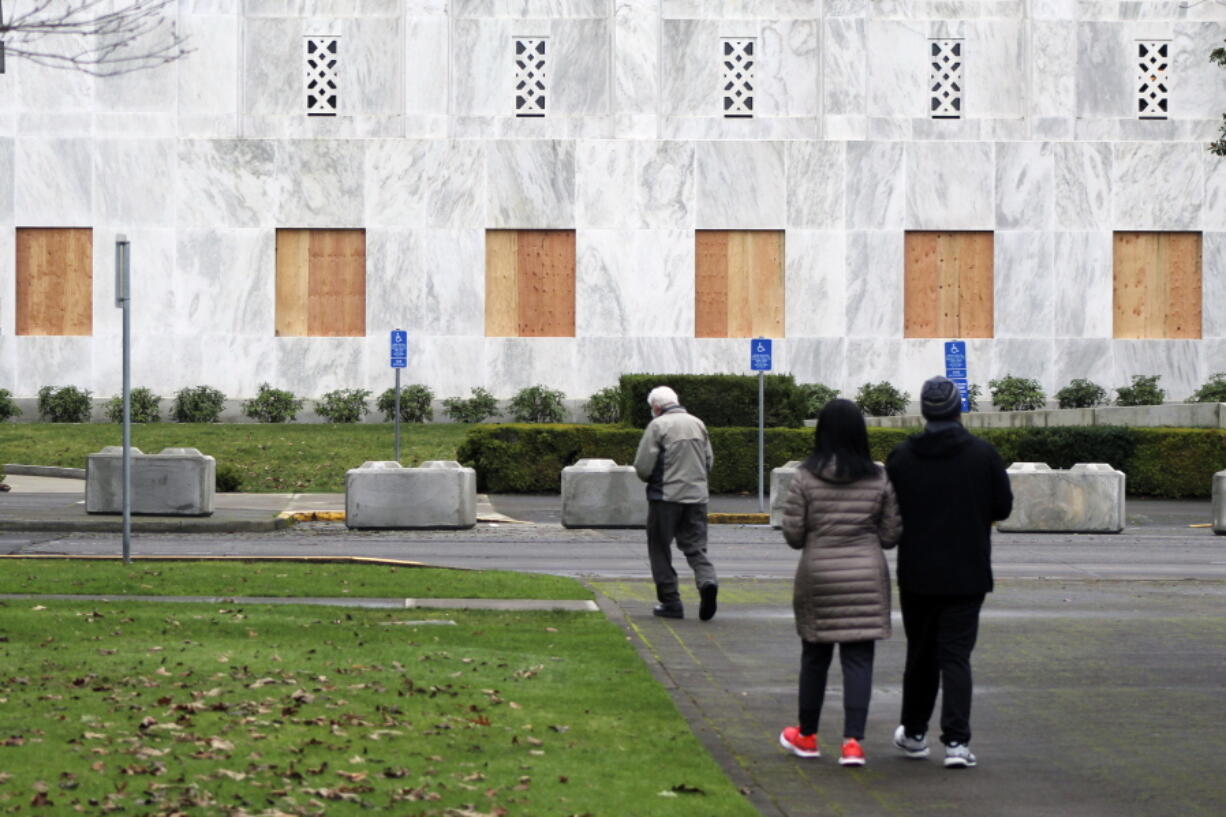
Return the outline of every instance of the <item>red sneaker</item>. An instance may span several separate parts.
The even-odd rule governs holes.
[[[862,766],[866,764],[866,758],[863,749],[857,740],[853,738],[849,738],[843,741],[841,755],[839,761],[840,765],[847,766]]]
[[[820,757],[820,751],[816,734],[805,736],[801,735],[799,727],[790,726],[783,729],[779,737],[780,745],[795,755],[805,758],[815,758]]]

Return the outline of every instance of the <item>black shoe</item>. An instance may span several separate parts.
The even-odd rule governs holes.
[[[657,617],[677,619],[684,619],[683,604],[679,603],[664,604],[664,603],[655,605],[652,610],[652,614]]]
[[[702,621],[707,621],[714,617],[717,607],[718,583],[711,582],[703,585],[699,590],[700,596],[699,619]]]

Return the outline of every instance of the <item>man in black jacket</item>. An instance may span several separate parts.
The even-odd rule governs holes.
[[[961,398],[955,383],[940,375],[923,383],[920,410],[927,421],[924,431],[898,445],[887,458],[887,470],[896,492],[904,526],[898,550],[897,574],[907,650],[903,684],[901,724],[895,732],[895,744],[911,758],[928,757],[926,734],[940,685],[944,687],[941,715],[941,741],[946,747],[945,767],[968,768],[977,762],[969,748],[972,687],[970,656],[976,642],[980,610],[986,594],[992,590],[991,523],[1009,517],[1013,498],[1004,462],[991,444],[970,434],[960,423]]]

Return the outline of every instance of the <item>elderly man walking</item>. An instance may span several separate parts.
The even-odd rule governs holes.
[[[682,408],[675,392],[667,386],[658,386],[649,393],[647,401],[653,416],[640,441],[634,463],[638,476],[647,483],[646,491],[649,507],[647,524],[648,554],[659,603],[652,609],[655,616],[679,619],[685,615],[672,562],[671,547],[674,538],[693,571],[700,598],[699,619],[709,621],[716,613],[718,586],[715,569],[707,557],[707,523],[708,477],[714,457],[705,423]]]

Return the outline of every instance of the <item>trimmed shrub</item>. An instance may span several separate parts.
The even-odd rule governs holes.
[[[1217,429],[1179,429],[1131,428],[1136,440],[1135,454],[1124,470],[1127,475],[1127,489],[1130,494],[1167,498],[1210,497],[1214,473],[1226,469],[1226,434]]]
[[[1117,388],[1117,395],[1116,405],[1121,406],[1133,406],[1162,405],[1165,399],[1165,391],[1156,385],[1161,375],[1133,375],[1131,385]]]
[[[590,421],[596,424],[615,424],[619,422],[621,417],[621,393],[617,387],[610,387],[597,391],[584,405],[584,409]]]
[[[171,415],[174,422],[183,423],[216,423],[224,407],[225,396],[221,391],[203,385],[195,387],[186,387],[177,392],[172,406]]]
[[[241,488],[243,480],[241,471],[235,466],[228,464],[217,464],[215,472],[215,490],[218,492],[233,492],[237,491]]]
[[[832,388],[820,383],[800,384],[798,387],[805,399],[805,419],[815,419],[827,403],[839,396],[839,390]]]
[[[369,413],[367,401],[371,394],[371,390],[361,389],[339,389],[326,393],[315,405],[315,412],[332,423],[355,423],[360,421],[363,416]]]
[[[160,422],[160,397],[147,388],[138,386],[130,391],[130,404],[131,422],[136,423]],[[122,394],[111,398],[106,407],[106,415],[111,422],[122,423],[123,419],[123,405]]]
[[[644,429],[653,417],[645,400],[650,391],[658,385],[667,385],[676,391],[682,405],[691,413],[703,420],[708,427],[756,427],[758,423],[758,377],[751,375],[630,374],[618,378],[622,399],[621,418],[635,427]],[[765,425],[769,427],[801,427],[805,418],[805,395],[796,384],[792,375],[766,375],[764,379]]]
[[[1045,395],[1037,380],[1011,376],[1006,376],[1001,378],[990,380],[988,385],[994,407],[999,411],[1026,411],[1042,409],[1045,404]]]
[[[1187,402],[1226,402],[1226,373],[1216,373],[1189,398]]]
[[[428,386],[421,384],[412,384],[401,388],[400,397],[400,418],[402,422],[417,423],[425,423],[433,420],[433,408],[434,392]],[[391,423],[395,418],[395,388],[389,388],[379,395],[376,405],[386,421]]]
[[[454,422],[473,424],[480,423],[498,413],[497,399],[483,387],[473,387],[471,391],[471,397],[467,399],[461,398],[446,398],[443,402],[444,411]]]
[[[13,399],[10,392],[6,389],[0,389],[0,423],[4,422],[16,416],[20,416],[22,412]]]
[[[542,385],[534,385],[523,389],[516,393],[509,403],[510,413],[517,422],[536,423],[561,423],[565,417],[563,402],[565,395],[562,391],[550,389]]]
[[[298,412],[302,410],[305,401],[295,397],[291,391],[272,388],[269,383],[263,383],[259,387],[256,397],[243,403],[243,412],[248,417],[264,423],[282,423],[295,420]]]
[[[908,393],[901,392],[888,382],[884,381],[876,384],[866,383],[861,386],[856,395],[854,401],[867,416],[890,416],[899,415],[904,413],[910,398]]]
[[[968,411],[974,412],[980,410],[980,406],[979,401],[982,396],[982,387],[978,384],[972,384],[968,386],[967,395],[967,399]]]
[[[65,386],[61,387],[45,386],[38,391],[38,409],[40,418],[48,422],[80,423],[89,422],[92,405],[90,390],[83,390],[73,386]]]
[[[1090,408],[1109,404],[1110,401],[1104,388],[1086,379],[1074,379],[1068,385],[1056,392],[1055,396],[1061,409]]]

